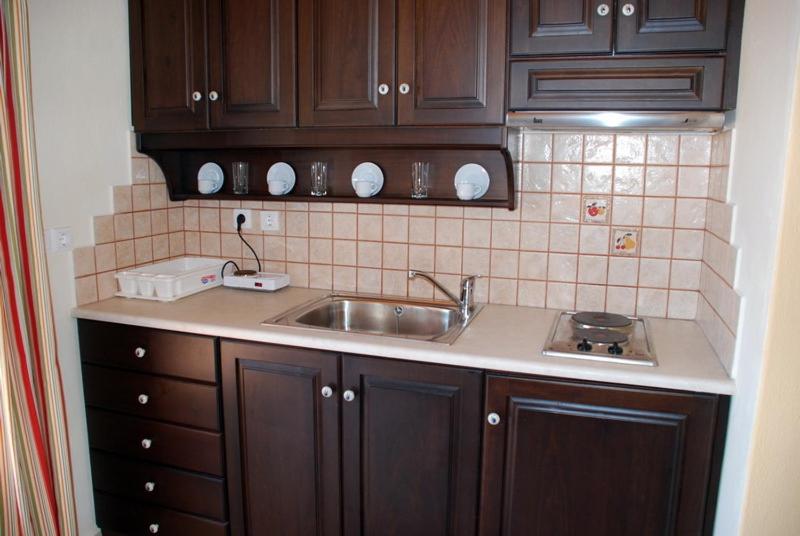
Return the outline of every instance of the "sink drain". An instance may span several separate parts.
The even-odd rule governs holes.
[[[402,316],[405,311],[404,307],[400,306],[395,306],[394,311],[397,316]]]

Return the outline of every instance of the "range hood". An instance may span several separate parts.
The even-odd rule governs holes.
[[[522,112],[508,112],[506,126],[543,130],[601,130],[634,131],[717,132],[725,126],[725,114],[721,112],[622,112],[600,111],[526,111]]]

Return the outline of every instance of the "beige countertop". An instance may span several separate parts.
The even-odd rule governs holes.
[[[288,288],[271,294],[219,287],[170,303],[133,299],[115,298],[73,309],[73,317],[236,339],[392,358],[564,378],[722,394],[734,394],[735,384],[722,366],[698,325],[694,321],[650,319],[651,341],[658,359],[658,367],[606,363],[542,356],[541,352],[558,311],[524,307],[487,305],[452,345],[430,342],[284,326],[263,326],[261,322],[309,300],[327,295],[328,291]]]

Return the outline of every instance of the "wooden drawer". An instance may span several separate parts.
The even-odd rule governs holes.
[[[80,320],[78,326],[82,361],[86,362],[124,368],[137,371],[173,376],[212,383],[217,383],[217,373],[214,338],[103,322]],[[137,349],[144,352],[142,357],[137,357]]]
[[[224,463],[222,441],[222,434],[199,430],[87,408],[87,419],[90,447],[133,457],[139,459],[220,476],[224,476]],[[150,440],[150,448],[144,448],[141,443],[145,438]]]
[[[97,525],[102,529],[105,535],[109,530],[132,536],[151,536],[155,533],[167,535],[206,536],[226,536],[228,531],[228,523],[213,520],[176,511],[142,504],[120,499],[101,493],[95,493],[95,508]],[[151,525],[158,525],[157,532],[150,530]]]
[[[179,510],[219,520],[227,520],[224,480],[207,476],[143,462],[134,461],[95,450],[91,452],[91,462],[93,483],[95,490],[155,505]],[[150,491],[144,486],[148,483],[152,484]]]
[[[218,395],[218,387],[131,372],[123,371],[90,365],[83,365],[83,376],[85,399],[87,405],[180,424],[214,430],[220,430]]]
[[[509,110],[516,110],[695,110],[721,110],[724,79],[724,58],[715,56],[703,57],[578,59],[511,61]]]

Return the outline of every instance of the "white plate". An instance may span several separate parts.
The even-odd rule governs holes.
[[[224,180],[224,173],[221,167],[217,163],[209,162],[202,165],[197,175],[198,183],[198,191],[202,194],[212,194],[218,192],[222,187]]]
[[[371,162],[363,162],[356,167],[353,172],[351,178],[351,183],[353,188],[360,197],[371,197],[378,193],[382,188],[384,184],[384,176],[379,166]],[[371,182],[372,188],[365,196],[358,192],[356,188],[356,182]]]
[[[486,169],[481,165],[473,163],[469,163],[464,165],[456,172],[454,184],[457,190],[460,184],[472,184],[476,187],[476,191],[471,199],[478,199],[487,193],[490,182],[490,177]]]
[[[267,174],[267,183],[271,195],[284,195],[289,193],[294,188],[296,181],[296,175],[294,170],[288,163],[282,162],[277,162],[270,167]],[[285,189],[273,191],[272,182],[281,182],[285,183]]]

